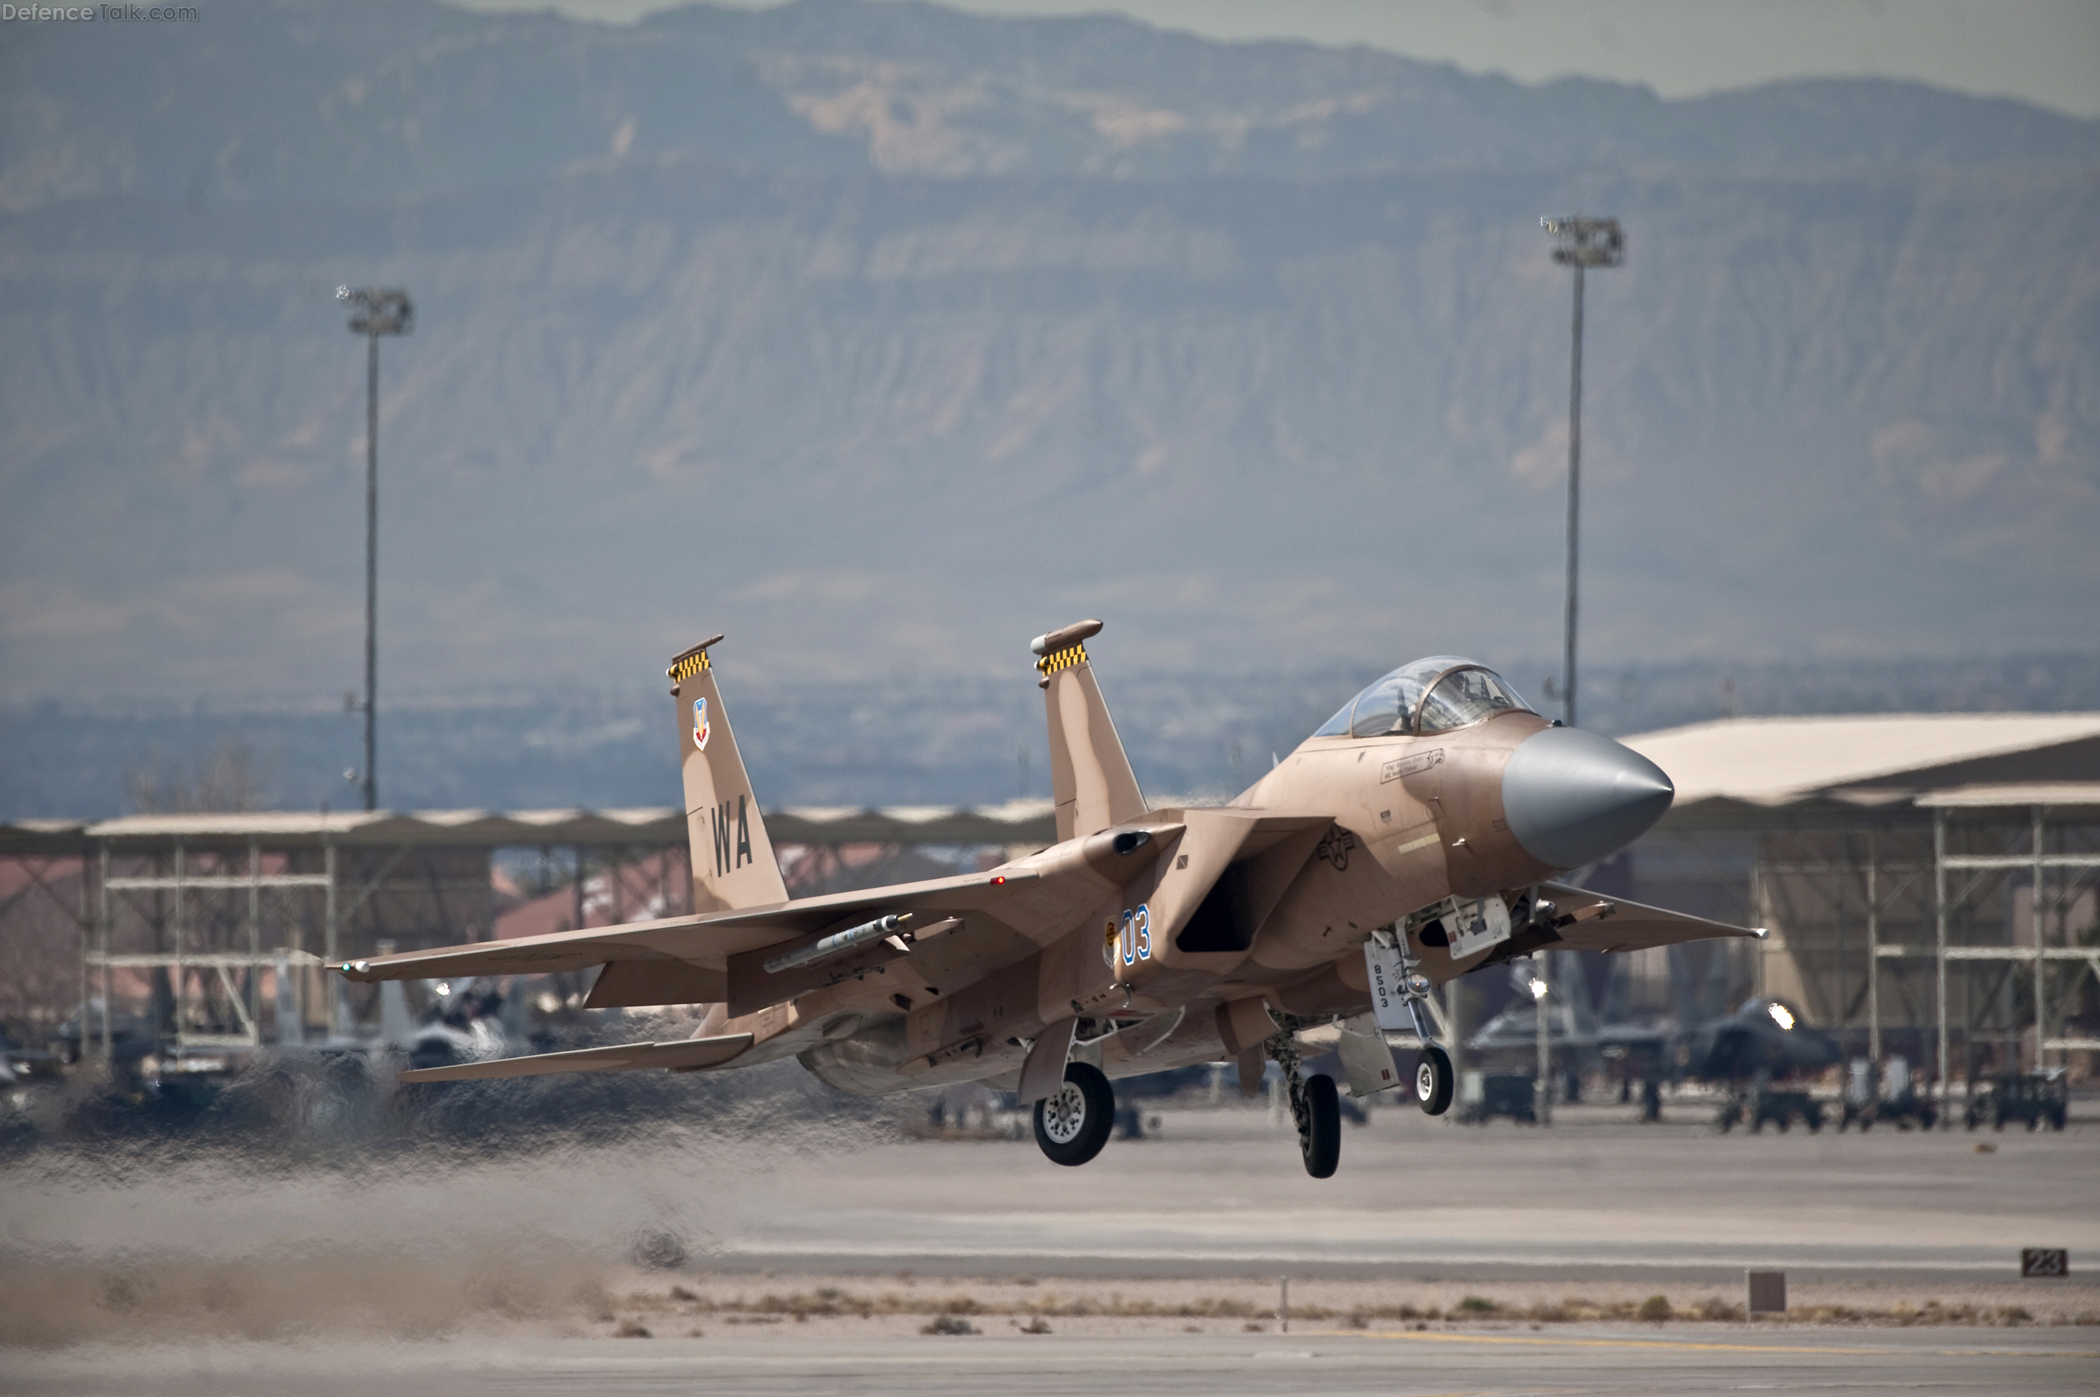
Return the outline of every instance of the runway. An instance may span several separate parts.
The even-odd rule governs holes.
[[[693,1393],[790,1397],[897,1393],[1013,1397],[1109,1390],[1130,1397],[1268,1397],[1279,1392],[1402,1397],[1759,1391],[1807,1394],[1892,1390],[1992,1394],[2090,1391],[2100,1379],[2100,1330],[1776,1332],[1745,1336],[1739,1327],[1695,1332],[1610,1329],[1487,1333],[1325,1332],[1195,1337],[1175,1334],[1109,1337],[997,1334],[958,1337],[768,1334],[643,1341],[591,1340],[343,1346],[193,1346],[76,1352],[11,1363],[0,1392],[56,1397],[120,1390],[133,1397],[300,1392],[309,1396],[417,1389],[450,1394]]]
[[[595,1392],[1022,1394],[1113,1388],[1120,1393],[1543,1393],[1922,1388],[1956,1393],[2100,1389],[2100,1212],[2091,1203],[2100,1131],[1717,1137],[1692,1105],[1661,1126],[1637,1126],[1609,1106],[1568,1110],[1552,1129],[1466,1128],[1394,1107],[1345,1132],[1340,1174],[1307,1179],[1291,1135],[1258,1109],[1163,1109],[1151,1139],[1117,1141],[1083,1170],[1049,1165],[1026,1140],[909,1141],[865,1126],[678,1123],[630,1138],[500,1154],[443,1149],[306,1161],[142,1152],[24,1157],[0,1172],[0,1393]],[[1794,1322],[1741,1321],[1744,1267],[1785,1269]],[[2021,1246],[2069,1247],[2068,1281],[2020,1281]],[[1286,1336],[1272,1319],[1284,1275],[1300,1317]],[[977,1335],[921,1334],[942,1313],[968,1315]],[[1657,1294],[1677,1317],[1658,1325],[1630,1319]],[[637,1247],[656,1240],[683,1254],[652,1270]]]
[[[499,1242],[616,1264],[639,1231],[676,1235],[697,1264],[713,1270],[936,1274],[1440,1276],[1461,1279],[1627,1275],[1725,1280],[1752,1266],[1859,1281],[1949,1285],[2014,1277],[2020,1247],[2053,1245],[2100,1255],[2100,1218],[2089,1185],[2100,1172],[2100,1125],[2075,1123],[2068,1132],[1716,1136],[1697,1105],[1656,1127],[1631,1124],[1625,1107],[1567,1108],[1553,1129],[1466,1128],[1395,1106],[1344,1132],[1340,1173],[1322,1182],[1305,1177],[1292,1136],[1258,1109],[1164,1110],[1152,1139],[1115,1141],[1084,1169],[1058,1169],[1025,1141],[906,1142],[814,1124],[789,1132],[679,1125],[638,1140],[497,1157],[430,1151],[330,1168],[294,1169],[189,1155],[124,1169],[17,1166],[0,1178],[14,1204],[0,1259],[118,1255],[229,1258],[304,1249],[441,1257]]]

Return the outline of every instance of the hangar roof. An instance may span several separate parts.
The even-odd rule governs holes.
[[[1921,807],[1959,809],[2045,806],[2054,809],[2100,810],[2100,781],[2064,781],[1969,785],[1918,795],[1914,802]]]
[[[1620,739],[1664,768],[1678,789],[1665,825],[1756,825],[1802,810],[1924,814],[1928,809],[1977,810],[2017,805],[2100,808],[2100,713],[2061,714],[1928,714],[1743,718],[1702,723]],[[0,825],[0,854],[76,854],[102,840],[116,846],[159,844],[176,837],[197,848],[245,849],[252,840],[266,847],[442,845],[477,847],[675,845],[685,839],[684,814],[674,807],[607,809],[273,812],[134,815],[106,821],[26,819]],[[789,807],[765,812],[775,844],[872,843],[974,845],[1050,844],[1054,837],[1049,801],[1035,800],[984,807]]]
[[[1963,787],[2100,782],[2100,713],[2063,714],[1924,714],[1745,718],[1716,721],[1631,736],[1620,740],[1662,766],[1677,787],[1674,818],[1746,807],[1777,808],[1809,802],[1870,806],[1923,804],[1920,794]],[[1960,802],[1975,805],[2016,803],[2001,799]]]
[[[344,847],[405,845],[485,848],[683,844],[686,837],[684,814],[674,806],[601,810],[571,809],[508,811],[469,810],[143,814],[102,821],[24,820],[0,825],[0,853],[75,853],[92,843],[163,845],[175,837],[196,848],[245,849],[251,841],[271,850],[333,843]],[[775,844],[864,842],[971,845],[1049,843],[1055,838],[1050,802],[1037,800],[987,807],[788,808],[766,812],[769,833]]]

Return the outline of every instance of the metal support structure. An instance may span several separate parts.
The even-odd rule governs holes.
[[[498,850],[532,848],[547,821],[471,811],[472,819],[333,817],[323,812],[252,815],[129,816],[102,822],[45,822],[55,828],[11,827],[0,861],[23,872],[27,892],[7,907],[10,917],[49,910],[34,904],[40,892],[71,920],[78,943],[63,946],[60,970],[35,1014],[84,1024],[81,1056],[110,1059],[144,1045],[118,1042],[117,1018],[148,998],[168,1039],[221,1037],[259,1022],[278,1006],[264,1004],[273,943],[283,942],[292,968],[286,1023],[342,1034],[354,1033],[358,996],[314,968],[367,948],[368,938],[398,930],[417,941],[486,940],[493,932],[487,859]],[[558,827],[553,846],[570,849],[572,864],[548,890],[569,896],[582,891],[584,919],[596,923],[689,907],[688,882],[671,874],[688,866],[683,811],[580,813]],[[626,889],[622,874],[639,849],[651,853],[654,891]],[[1042,837],[1026,821],[992,821],[959,811],[1002,837],[1011,823],[1037,848]],[[594,903],[587,884],[595,870],[612,880],[607,905]],[[60,866],[82,880],[71,892],[42,875]],[[179,1029],[162,992],[172,988],[182,1003]],[[460,837],[476,824],[489,826],[484,838]],[[968,824],[966,838],[988,832]],[[123,1038],[140,1027],[127,1021]]]
[[[2035,1069],[2046,1067],[2048,1054],[2092,1050],[2100,1045],[2093,1040],[2049,1036],[2046,967],[2050,961],[2085,965],[2100,979],[2100,946],[2046,945],[2046,910],[2053,905],[2060,911],[2070,903],[2062,891],[2051,900],[2046,882],[2049,869],[2069,875],[2078,870],[2100,870],[2100,853],[2047,853],[2047,806],[2030,806],[2029,829],[2032,846],[2025,854],[1948,854],[1946,810],[1934,811],[1934,942],[1930,946],[1882,944],[1870,928],[1870,952],[1875,961],[1932,958],[1935,977],[1935,1024],[1943,1110],[1950,1094],[1951,1030],[1949,967],[1953,963],[2031,962],[2034,995]],[[1950,917],[1975,889],[1975,882],[1950,898],[1948,886],[1949,873],[2005,874],[2027,870],[2034,881],[2030,908],[2033,945],[1951,945]],[[1871,999],[1870,1031],[1879,1037],[1878,1000]]]
[[[324,897],[323,955],[326,963],[335,964],[341,961],[339,944],[337,890],[337,849],[332,839],[323,844],[323,859],[326,882]],[[321,985],[324,1002],[326,1032],[330,1036],[342,1036],[348,1031],[347,1014],[341,1011],[348,986],[330,976]]]
[[[260,974],[267,963],[262,946],[262,897],[264,890],[324,887],[333,903],[333,874],[263,873],[260,840],[249,840],[246,873],[192,874],[186,844],[180,837],[174,841],[171,875],[110,875],[107,842],[101,846],[100,953],[88,958],[102,970],[104,993],[104,1053],[109,1055],[113,969],[169,970],[175,1022],[168,1028],[178,1047],[258,1046],[260,1042]],[[108,896],[112,892],[172,892],[171,947],[169,953],[113,954],[110,948],[111,920]],[[196,891],[243,891],[247,892],[246,951],[214,951],[189,945],[189,895]],[[215,982],[240,1026],[238,1034],[193,1033],[183,1021],[183,1005],[191,972],[205,976],[206,996]],[[282,951],[301,964],[317,962],[301,949]],[[245,986],[234,979],[235,971],[246,972]]]
[[[368,332],[367,501],[365,690],[363,710],[364,724],[364,752],[360,783],[365,810],[376,810],[376,628],[377,606],[376,576],[377,556],[377,461],[376,442],[378,426],[378,334]]]
[[[2045,895],[2045,809],[2037,804],[2032,811],[2032,852],[2033,858],[2030,921],[2034,945],[2033,980],[2035,1030],[2034,1068],[2038,1071],[2046,1066],[2046,1051],[2044,1046],[2047,1041],[2044,959]]]
[[[110,856],[107,843],[103,842],[99,847],[98,912],[100,947],[104,960],[102,977],[103,1005],[101,1034],[103,1060],[106,1065],[113,1061],[112,1032],[111,1027],[113,983],[107,960],[110,949],[111,923],[108,893]],[[87,1030],[83,1023],[82,1034],[84,1043]]]
[[[586,924],[585,872],[583,851],[580,846],[572,846],[573,898],[573,916],[572,929],[581,930]]]
[[[1539,1125],[1551,1125],[1554,1091],[1548,998],[1552,992],[1550,982],[1546,982],[1546,991],[1536,996],[1535,1008],[1538,1090],[1537,1112]]]
[[[1577,726],[1577,659],[1576,648],[1578,620],[1581,379],[1585,266],[1576,261],[1573,272],[1573,300],[1566,527],[1566,561],[1563,682],[1564,721],[1570,728]]]
[[[84,850],[80,862],[81,883],[79,891],[80,963],[80,989],[78,1019],[79,1029],[80,1057],[84,1061],[89,1053],[89,1037],[92,1001],[90,970],[90,949],[93,923],[88,859]]]
[[[340,287],[336,297],[356,307],[347,325],[352,332],[367,336],[368,346],[366,613],[364,725],[364,764],[360,777],[365,810],[376,809],[376,763],[377,463],[379,337],[406,334],[413,329],[413,308],[406,291]]]
[[[331,840],[324,845],[323,853],[324,873],[324,958],[332,964],[339,960],[337,901],[337,848]]]
[[[1935,810],[1933,818],[1935,865],[1934,900],[1935,946],[1936,1065],[1938,1074],[1940,1121],[1943,1128],[1951,1129],[1951,1082],[1950,1078],[1947,965],[1948,925],[1946,838],[1947,816],[1943,810]]]
[[[1882,1040],[1879,989],[1879,869],[1877,832],[1869,830],[1868,835],[1868,852],[1866,928],[1867,946],[1867,994],[1869,1021],[1869,1058],[1877,1072],[1882,1059]]]
[[[179,1043],[183,1034],[182,1003],[186,972],[183,961],[186,905],[186,850],[184,841],[178,836],[174,842],[173,859],[172,938],[173,954],[170,1008],[174,1023],[168,1025]]]
[[[1769,929],[1774,925],[1770,896],[1770,881],[1761,859],[1751,869],[1753,913],[1752,925]],[[1750,943],[1748,949],[1753,958],[1752,977],[1754,995],[1761,999],[1768,995],[1766,964],[1768,941]],[[1781,928],[1781,943],[1785,944],[1785,929]]]
[[[248,904],[249,950],[251,961],[248,984],[248,1009],[250,1024],[258,1034],[261,1015],[260,991],[262,958],[261,951],[261,887],[260,844],[251,838],[248,854],[250,875]]]
[[[1573,294],[1569,445],[1564,652],[1562,680],[1563,720],[1568,727],[1577,726],[1577,655],[1579,538],[1580,424],[1585,273],[1589,267],[1616,267],[1623,263],[1623,238],[1617,219],[1580,217],[1541,220],[1541,227],[1560,241],[1552,255],[1556,262],[1573,267]]]

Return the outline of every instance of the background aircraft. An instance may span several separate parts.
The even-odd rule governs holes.
[[[586,1003],[593,1007],[707,1005],[693,1037],[410,1070],[413,1082],[646,1067],[692,1072],[794,1058],[839,1090],[873,1094],[976,1080],[1034,1103],[1036,1141],[1053,1162],[1080,1165],[1098,1154],[1114,1124],[1113,1078],[1229,1059],[1252,1096],[1269,1060],[1280,1064],[1309,1173],[1332,1175],[1339,1152],[1339,1091],[1328,1074],[1300,1077],[1300,1031],[1343,1023],[1341,1056],[1353,1095],[1384,1089],[1401,1080],[1381,1031],[1412,1026],[1427,1044],[1413,1078],[1419,1103],[1434,1114],[1451,1103],[1450,1057],[1434,1042],[1422,1007],[1435,984],[1545,947],[1616,950],[1754,933],[1549,882],[1632,841],[1668,809],[1673,787],[1654,764],[1606,738],[1547,722],[1487,667],[1452,655],[1415,661],[1372,683],[1236,799],[1219,808],[1155,808],[1142,796],[1083,647],[1102,625],[1089,619],[1037,638],[1032,647],[1046,700],[1058,842],[989,871],[790,901],[716,682],[709,639],[671,663],[695,883],[694,916],[377,957],[339,967],[356,981],[601,970]]]
[[[1496,1014],[1466,1041],[1469,1052],[1535,1054],[1540,1004],[1547,1010],[1549,1041],[1557,1069],[1572,1072],[1605,1065],[1617,1078],[1646,1083],[1693,1081],[1733,1085],[1775,1081],[1822,1071],[1844,1060],[1835,1037],[1808,1023],[1797,1005],[1774,998],[1753,996],[1729,1013],[1703,1009],[1696,999],[1679,993],[1677,1017],[1658,1021],[1601,1024],[1578,976],[1547,973],[1557,991],[1541,1002],[1523,996]]]

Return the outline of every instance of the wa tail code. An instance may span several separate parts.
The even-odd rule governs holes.
[[[718,877],[753,860],[748,821],[748,795],[739,795],[734,802],[735,810],[732,817],[730,802],[726,801],[710,810],[715,857],[715,870]]]

